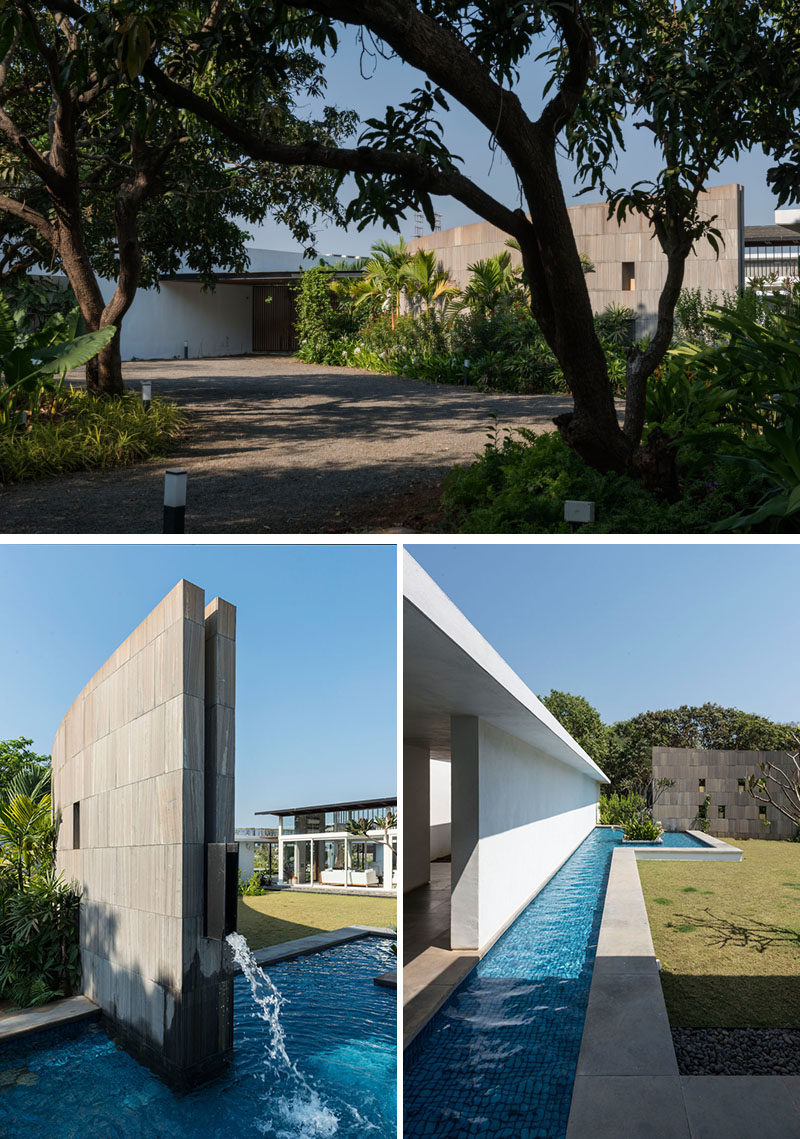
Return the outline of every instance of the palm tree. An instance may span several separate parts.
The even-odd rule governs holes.
[[[410,302],[419,301],[425,305],[425,312],[429,312],[436,301],[453,297],[459,294],[458,287],[453,284],[447,271],[437,264],[434,251],[428,251],[420,249],[410,259],[403,274],[403,290]]]
[[[517,272],[511,261],[511,255],[505,251],[485,260],[481,260],[468,266],[471,275],[470,280],[463,294],[463,305],[479,313],[483,314],[494,309],[502,297],[510,296],[520,291],[522,287]]]
[[[399,242],[394,244],[381,239],[373,244],[371,248],[372,256],[364,267],[364,288],[355,305],[359,305],[369,298],[381,299],[385,311],[389,311],[391,316],[391,324],[393,331],[399,311],[400,297],[403,290],[403,282],[406,268],[412,259],[402,238]]]
[[[36,799],[24,793],[11,798],[0,806],[0,866],[14,874],[19,890],[37,874],[45,874],[52,868],[56,828],[51,816],[51,797],[47,793]]]

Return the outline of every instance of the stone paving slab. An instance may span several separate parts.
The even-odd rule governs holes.
[[[647,1076],[586,1076],[577,1078],[574,1087],[567,1134],[567,1139],[660,1139],[690,1139],[691,1135],[681,1093],[680,1076]]]
[[[379,986],[396,990],[397,988],[397,969],[394,969],[381,974],[374,978],[374,983]]]
[[[366,936],[376,936],[396,938],[396,931],[388,928],[355,925],[304,937],[253,951],[253,955],[258,965],[263,966],[293,959],[341,944],[353,941]]]
[[[53,1002],[34,1008],[9,1012],[0,1015],[0,1044],[36,1032],[86,1020],[94,1020],[100,1018],[101,1010],[93,1001],[82,995],[78,995]]]
[[[764,1076],[730,1076],[709,1075],[680,1077],[692,1139],[793,1139],[800,1134],[800,1077]]]

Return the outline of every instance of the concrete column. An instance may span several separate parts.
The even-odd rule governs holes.
[[[284,881],[284,851],[283,828],[283,822],[282,817],[279,817],[278,826],[278,881],[282,884]]]
[[[316,878],[317,852],[316,847],[316,842],[312,839],[310,842],[310,884],[314,885]]]
[[[451,878],[452,884],[451,907],[451,949],[480,949],[479,932],[479,795],[480,723],[478,717],[452,716],[451,721]]]
[[[344,843],[344,883],[346,887],[349,883],[350,865],[350,842],[349,837],[345,834]]]
[[[405,743],[403,780],[404,796],[404,819],[403,890],[407,892],[428,882],[430,878],[430,755],[428,748]]]

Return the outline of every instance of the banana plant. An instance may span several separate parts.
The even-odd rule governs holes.
[[[62,314],[54,314],[39,330],[25,331],[27,316],[23,309],[13,314],[4,296],[0,295],[0,429],[13,430],[19,422],[22,411],[37,415],[43,393],[56,391],[67,371],[82,366],[111,342],[117,330],[113,325],[76,337],[79,314],[77,310],[66,319]]]

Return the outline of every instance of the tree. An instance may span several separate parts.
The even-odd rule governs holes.
[[[363,284],[356,302],[357,306],[371,300],[379,303],[384,311],[389,311],[393,330],[400,310],[400,300],[408,267],[411,261],[411,255],[405,247],[405,242],[401,239],[397,244],[378,239],[371,247],[372,256],[363,267]]]
[[[541,701],[593,760],[604,770],[608,752],[608,730],[597,711],[585,698],[556,690],[551,690],[549,695],[540,697]]]
[[[73,19],[61,5],[32,7],[22,0],[0,8],[0,176],[3,182],[0,210],[37,255],[49,250],[48,267],[65,271],[89,332],[115,326],[113,340],[86,366],[89,389],[116,395],[122,393],[119,329],[140,285],[157,284],[159,277],[180,269],[182,258],[210,284],[216,268],[244,270],[246,232],[233,218],[257,223],[271,210],[307,244],[316,217],[339,215],[335,179],[325,172],[269,167],[245,158],[201,122],[152,97],[136,80],[137,66],[153,48],[150,20],[134,11],[82,11]],[[300,50],[284,52],[277,87],[266,73],[247,77],[246,96],[250,111],[277,136],[294,143],[312,133],[332,145],[351,129],[351,115],[331,110],[315,123],[300,123],[293,114],[294,99],[319,92],[319,63]],[[202,34],[213,36],[215,20],[213,9],[202,24]],[[99,277],[116,280],[112,295],[104,298]],[[237,59],[218,59],[220,70],[238,68]],[[235,4],[212,6],[234,18]]]
[[[452,196],[519,242],[534,317],[559,362],[574,400],[574,410],[555,421],[564,438],[584,460],[599,470],[629,471],[675,494],[674,449],[668,439],[648,438],[642,447],[646,383],[666,350],[686,259],[701,236],[715,240],[712,221],[700,217],[696,195],[722,161],[753,141],[753,105],[763,103],[764,91],[782,92],[785,52],[775,55],[770,13],[756,0],[687,0],[678,8],[669,0],[620,5],[598,0],[458,4],[450,0],[310,0],[302,10],[265,2],[256,6],[244,27],[238,9],[198,0],[179,14],[166,1],[148,6],[153,46],[145,53],[130,53],[118,31],[103,27],[146,90],[206,121],[249,156],[268,163],[319,167],[354,176],[356,191],[346,215],[361,226],[377,221],[394,227],[407,210],[422,210],[433,225],[432,195]],[[622,145],[620,118],[629,110],[639,113],[638,125],[651,131],[663,168],[651,184],[622,192],[611,203],[619,214],[629,210],[646,213],[668,258],[669,271],[659,305],[658,327],[649,348],[631,357],[624,427],[620,427],[604,354],[593,325],[592,310],[556,164],[556,148],[566,142],[597,186]],[[248,109],[241,92],[249,74],[245,65],[234,75],[225,63],[234,54],[259,67],[273,63],[283,46],[308,45],[319,53],[337,49],[339,22],[355,28],[363,45],[394,54],[427,77],[399,106],[366,121],[356,147],[333,146],[312,137],[289,145]],[[437,117],[450,98],[463,104],[510,163],[519,183],[519,203],[504,204],[461,173]],[[543,40],[556,41],[548,50],[553,71],[538,113],[526,111],[516,89],[521,74]],[[90,15],[72,0],[46,0],[78,21]],[[263,44],[263,60],[249,50],[254,39]],[[204,30],[213,12],[214,36]]]
[[[431,313],[438,302],[444,302],[458,295],[459,290],[452,282],[448,273],[437,264],[434,252],[420,249],[410,258],[403,275],[403,291],[411,304],[422,304],[425,313]]]
[[[766,718],[734,708],[724,708],[714,703],[707,703],[701,706],[686,706],[642,713],[626,721],[616,723],[611,727],[610,754],[606,769],[615,789],[640,786],[647,783],[652,774],[652,747],[663,747],[714,750],[782,750],[791,739],[791,725],[775,724]]]
[[[768,759],[758,765],[760,774],[749,776],[747,784],[749,794],[759,802],[768,803],[798,827],[800,832],[800,737],[792,733],[795,749],[786,752],[787,763],[780,764]]]
[[[36,753],[32,749],[33,739],[20,737],[16,739],[0,741],[0,800],[7,798],[12,782],[18,778],[26,780],[24,793],[36,797],[35,787],[41,786],[41,793],[50,793],[50,757]]]

